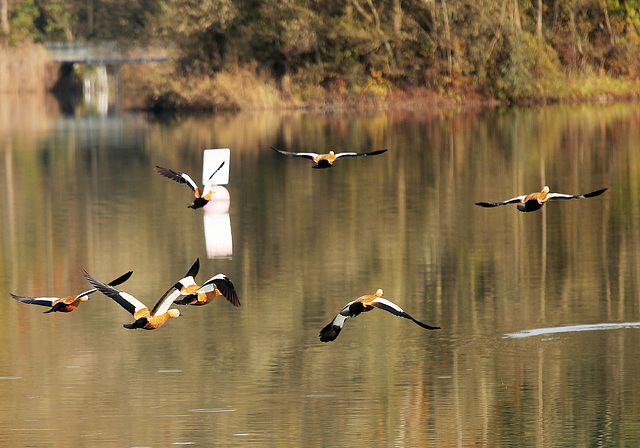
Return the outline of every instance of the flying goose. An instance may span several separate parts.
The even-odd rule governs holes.
[[[343,157],[349,157],[368,156],[381,154],[387,151],[387,149],[370,152],[362,153],[351,152],[335,153],[331,151],[327,154],[322,154],[307,152],[301,152],[297,153],[284,151],[273,147],[270,148],[281,154],[289,156],[307,158],[313,160],[316,164],[311,168],[319,169],[332,167],[335,161],[336,160]]]
[[[600,195],[605,192],[608,188],[605,188],[589,193],[577,195],[571,195],[560,193],[550,193],[549,187],[545,186],[541,192],[531,193],[532,194],[518,196],[508,200],[500,202],[479,202],[474,205],[485,207],[493,207],[515,203],[518,203],[517,209],[522,212],[532,212],[538,210],[549,200],[561,200],[578,199],[594,197]]]
[[[375,308],[379,308],[389,312],[397,316],[403,317],[411,320],[421,327],[430,330],[440,329],[441,328],[428,325],[417,320],[408,314],[397,305],[387,299],[382,297],[383,293],[383,289],[378,289],[375,294],[362,296],[348,303],[336,316],[333,320],[320,331],[320,339],[323,343],[335,340],[339,334],[344,324],[349,317],[354,317],[363,312],[367,312]]]
[[[161,175],[179,183],[184,183],[188,185],[194,193],[195,198],[192,204],[188,205],[188,208],[197,209],[205,206],[211,199],[213,193],[212,189],[212,185],[207,182],[203,188],[199,188],[190,176],[184,173],[165,168],[156,165],[155,170]],[[213,172],[209,178],[209,180],[222,168],[225,162],[223,161],[217,169]]]
[[[90,300],[90,294],[99,291],[95,288],[83,292],[75,296],[69,296],[64,298],[52,297],[26,297],[20,296],[10,293],[13,298],[24,303],[51,307],[43,313],[59,312],[70,312],[76,309],[81,303]],[[131,277],[133,271],[129,271],[111,282],[107,285],[116,286],[123,283]]]

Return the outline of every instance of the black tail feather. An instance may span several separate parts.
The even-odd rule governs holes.
[[[198,297],[194,294],[191,294],[179,300],[175,300],[173,304],[180,305],[188,305],[195,301]]]
[[[141,318],[130,324],[123,324],[123,327],[128,329],[132,329],[143,328],[148,323],[148,319],[146,318]]]

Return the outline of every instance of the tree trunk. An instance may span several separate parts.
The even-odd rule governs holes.
[[[615,44],[615,37],[610,22],[606,0],[602,0],[601,3],[603,10],[605,18],[605,22],[608,32],[610,36],[610,42],[613,47]]]
[[[452,74],[452,61],[451,38],[448,14],[446,0],[442,0],[443,15],[444,21],[444,27],[446,47],[447,61],[448,75],[451,76]]]
[[[396,38],[400,38],[402,27],[402,19],[403,13],[402,11],[401,0],[394,0],[393,5],[393,22],[394,34]]]
[[[422,0],[425,5],[429,11],[430,16],[431,20],[432,29],[431,36],[434,46],[434,52],[438,51],[440,41],[438,28],[437,9],[435,1],[426,0]]]
[[[9,36],[10,28],[9,30],[8,13],[8,0],[0,0],[0,30],[4,44],[8,44]]]
[[[543,2],[542,0],[538,0],[537,3],[537,13],[536,30],[536,34],[537,38],[541,40],[543,39],[542,30],[543,7]]]
[[[569,10],[569,23],[571,32],[578,51],[582,56],[583,50],[581,43],[580,37],[577,32],[577,29],[575,21],[575,12],[571,4]]]
[[[368,6],[372,14],[367,14],[357,0],[352,0],[352,3],[360,13],[364,16],[366,20],[373,24],[379,36],[381,37],[383,45],[388,55],[389,61],[389,65],[393,68],[395,68],[395,60],[392,48],[387,37],[382,29],[378,13],[372,1],[373,0],[366,0]]]
[[[89,36],[93,37],[94,33],[94,2],[93,0],[89,0],[88,2],[87,11],[87,23],[88,32]]]
[[[522,27],[520,17],[519,11],[518,0],[513,0],[513,21],[516,33],[520,33],[522,31]]]

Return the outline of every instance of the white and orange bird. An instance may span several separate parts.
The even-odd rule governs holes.
[[[510,204],[517,203],[517,209],[522,212],[532,212],[540,209],[547,201],[554,200],[564,200],[589,198],[598,196],[605,192],[608,188],[605,188],[589,193],[577,195],[571,195],[560,193],[556,193],[550,192],[549,187],[545,186],[542,191],[525,195],[521,195],[505,201],[499,202],[478,202],[474,204],[483,207],[493,207]]]
[[[188,205],[188,208],[197,209],[205,206],[211,199],[213,192],[213,185],[208,182],[200,189],[193,179],[187,174],[158,166],[154,167],[157,173],[176,182],[187,184],[194,193],[195,198],[192,204]],[[225,162],[223,161],[220,165],[211,175],[208,180],[210,180],[223,166]]]
[[[348,157],[371,156],[381,154],[387,151],[387,149],[363,153],[349,152],[335,153],[331,151],[327,154],[322,154],[307,152],[289,152],[277,149],[278,148],[270,147],[275,151],[281,154],[289,156],[306,158],[313,160],[316,164],[311,168],[320,169],[332,167],[335,161],[340,158]]]
[[[199,269],[199,259],[197,259],[185,277],[176,283],[173,287],[176,290],[170,294],[186,296],[179,300],[175,299],[175,304],[180,305],[202,306],[209,303],[218,296],[223,296],[235,307],[241,306],[237,293],[233,284],[225,274],[217,274],[205,282],[200,286],[196,283],[195,278]]]
[[[62,298],[54,297],[28,297],[20,296],[10,293],[13,298],[24,303],[49,307],[51,308],[43,312],[45,313],[58,312],[70,312],[76,309],[82,302],[87,302],[90,298],[90,294],[99,291],[95,288],[83,292],[75,296],[70,296]],[[132,274],[132,270],[115,279],[108,284],[114,286],[116,286],[123,283],[129,279]]]
[[[379,308],[389,312],[397,316],[403,317],[412,321],[423,328],[430,330],[440,329],[440,327],[431,326],[417,320],[411,316],[396,304],[382,297],[383,293],[383,289],[378,289],[375,294],[362,296],[348,303],[336,316],[333,320],[320,331],[320,340],[323,342],[329,342],[335,340],[341,331],[344,324],[349,317],[354,317],[363,312],[369,311],[375,308]]]
[[[169,294],[173,291],[173,287],[166,291],[151,310],[142,302],[130,294],[119,290],[101,282],[92,277],[85,271],[83,271],[85,278],[99,291],[112,299],[133,316],[135,320],[133,323],[122,325],[128,329],[135,329],[140,328],[148,330],[156,329],[162,326],[171,318],[175,318],[181,316],[179,310],[170,307],[179,295]]]

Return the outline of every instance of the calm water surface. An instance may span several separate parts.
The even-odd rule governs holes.
[[[0,343],[0,446],[127,446],[498,447],[640,446],[640,327],[640,113],[637,105],[563,106],[434,114],[396,112],[311,114],[269,113],[171,119],[124,113],[102,117],[89,114],[63,115],[49,99],[3,97],[0,103]],[[124,330],[132,316],[100,293],[71,314],[42,314],[44,308],[17,303],[7,294],[66,296],[88,289],[80,269],[107,281],[131,269],[135,274],[121,288],[151,305],[200,257],[200,282],[222,271],[232,279],[244,305],[237,310],[220,298],[205,307],[182,308],[183,316],[152,332]],[[152,168],[158,164],[201,177],[203,148],[231,147],[230,206],[215,213],[186,209],[193,196],[188,188],[158,176]],[[379,289],[416,318],[443,329],[431,332],[379,310],[349,320],[336,342],[321,344],[317,333],[348,301]],[[473,205],[540,190],[545,185],[558,192],[583,193],[609,186],[607,193],[594,199],[550,203],[537,213],[518,213],[515,206],[485,209]],[[388,148],[386,155],[341,160],[330,170],[311,170],[311,161],[277,155],[269,146],[295,151],[365,151]]]

